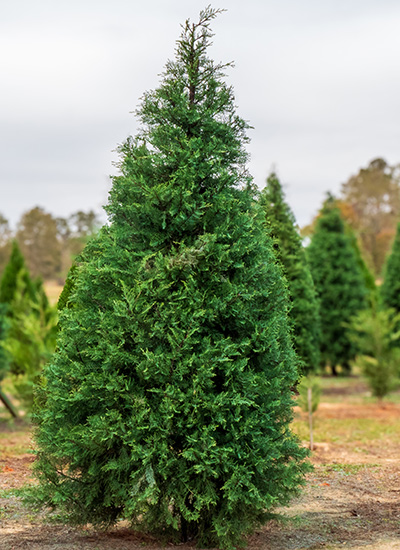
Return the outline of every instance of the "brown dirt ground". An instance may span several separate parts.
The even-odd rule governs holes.
[[[280,515],[247,539],[249,550],[298,550],[350,548],[354,550],[400,550],[400,441],[385,440],[379,447],[364,441],[348,443],[318,443],[311,459],[316,469],[308,476],[306,486],[302,494],[287,507],[277,511]],[[29,446],[29,434],[26,428],[21,427],[2,434],[0,464],[0,550],[134,550],[145,547],[149,550],[159,550],[165,546],[153,538],[130,531],[125,525],[121,525],[109,532],[96,532],[89,527],[79,529],[48,523],[44,515],[33,514],[23,508],[18,497],[3,494],[1,490],[21,487],[31,481],[30,466],[34,457],[28,453],[15,454],[14,449]],[[368,418],[379,419],[384,427],[400,417],[400,404],[387,404],[381,407],[377,404],[357,405],[342,403],[322,403],[318,411],[319,418],[351,419]],[[192,545],[181,544],[179,550],[193,549]]]

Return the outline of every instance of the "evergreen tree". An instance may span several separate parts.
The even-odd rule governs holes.
[[[7,353],[3,347],[1,343],[5,340],[7,333],[8,327],[8,323],[6,315],[7,308],[4,304],[0,304],[0,382],[4,377],[7,373],[9,368],[9,357]]]
[[[26,275],[22,269],[17,276],[15,295],[10,305],[10,310],[13,314],[8,316],[9,328],[1,348],[8,354],[11,376],[17,396],[28,411],[32,408],[34,396],[34,385],[40,378],[44,364],[49,360],[55,348],[57,317],[55,309],[49,305],[47,298],[40,280],[35,281],[36,294],[34,301],[26,291],[25,282]]]
[[[347,233],[339,211],[332,196],[329,196],[321,210],[311,242],[307,249],[309,264],[320,302],[321,334],[321,352],[323,364],[331,365],[333,374],[337,373],[336,367],[340,365],[346,372],[350,371],[350,361],[356,355],[356,348],[349,336],[349,330],[346,325],[351,317],[367,306],[367,291],[364,277],[360,269],[354,247]]]
[[[24,258],[16,241],[14,241],[11,255],[0,282],[0,372],[10,371],[17,395],[28,409],[32,407],[34,382],[40,375],[43,365],[49,358],[55,347],[56,315],[55,310],[50,305],[44,290],[42,282],[38,277],[33,282],[25,265]]]
[[[74,262],[71,267],[66,278],[64,287],[58,299],[57,306],[58,311],[62,311],[65,307],[69,307],[71,294],[75,286],[75,280],[77,268],[76,262]]]
[[[345,229],[348,236],[356,257],[358,265],[363,277],[365,286],[367,291],[367,296],[369,304],[372,307],[375,303],[377,295],[377,289],[374,277],[367,265],[362,255],[360,248],[358,244],[356,235],[350,226],[345,222]]]
[[[309,465],[303,461],[306,453],[289,429],[293,406],[290,388],[297,378],[296,363],[287,328],[287,299],[284,286],[263,226],[262,213],[253,206],[254,189],[244,167],[247,157],[244,148],[246,123],[235,114],[232,90],[222,80],[223,66],[214,64],[206,55],[211,36],[209,24],[217,12],[209,8],[201,13],[199,24],[186,24],[177,46],[176,61],[168,63],[159,89],[145,94],[139,114],[144,127],[140,136],[121,145],[121,174],[114,178],[107,211],[111,220],[87,246],[84,261],[76,269],[70,303],[61,313],[58,350],[46,371],[45,406],[37,415],[38,459],[35,466],[40,482],[37,492],[40,502],[67,511],[69,522],[109,524],[124,518],[146,530],[180,534],[183,541],[195,536],[200,544],[230,547],[266,518],[266,511],[296,492]]]
[[[302,373],[318,370],[320,358],[319,347],[320,332],[319,317],[319,307],[313,281],[299,234],[296,228],[294,215],[286,202],[280,182],[276,174],[271,174],[267,180],[267,185],[262,191],[260,197],[260,203],[264,209],[268,231],[275,243],[275,252],[287,281],[291,303],[290,318],[292,323],[295,348],[302,364]]]
[[[399,385],[399,366],[400,354],[399,345],[400,333],[398,329],[400,322],[400,314],[393,309],[378,309],[374,303],[371,308],[361,311],[352,318],[350,326],[352,339],[356,342],[359,352],[354,363],[360,368],[370,387],[374,396],[380,400]]]
[[[396,312],[400,313],[400,222],[397,227],[397,232],[392,247],[391,253],[387,259],[385,267],[383,284],[380,288],[380,292],[383,304],[388,308],[393,308]]]
[[[34,285],[29,274],[25,267],[25,261],[18,244],[14,239],[10,258],[4,270],[0,283],[0,303],[6,304],[10,304],[14,298],[16,291],[18,277],[19,273],[23,273],[23,282],[25,287],[25,291],[29,294],[30,298],[34,299],[36,294]]]

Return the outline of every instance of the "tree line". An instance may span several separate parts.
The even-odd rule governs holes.
[[[389,165],[385,159],[379,157],[370,161],[366,167],[361,169],[346,182],[342,184],[340,192],[337,197],[337,205],[341,212],[343,219],[354,232],[364,260],[374,277],[378,279],[382,277],[385,261],[391,249],[400,215],[400,165]],[[317,218],[315,218],[312,223],[302,229],[302,236],[310,236],[313,232]]]
[[[17,242],[26,262],[27,267],[32,277],[40,277],[44,280],[58,280],[63,283],[74,258],[80,253],[88,239],[97,231],[101,224],[99,217],[93,210],[86,212],[80,210],[73,213],[67,218],[55,217],[38,206],[22,214],[17,224],[15,231],[11,230],[8,220],[0,213],[0,275],[3,271],[11,253],[13,240]]]

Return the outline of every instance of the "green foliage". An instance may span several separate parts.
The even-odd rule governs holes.
[[[312,392],[311,408],[311,412],[314,413],[318,408],[320,400],[321,392],[321,386],[319,381],[317,377],[309,375],[303,377],[297,387],[299,394],[298,398],[297,403],[301,408],[304,412],[309,412],[308,395],[308,391],[310,387]]]
[[[360,312],[352,319],[351,326],[353,332],[352,337],[360,351],[355,360],[355,364],[359,366],[371,389],[374,396],[381,399],[398,385],[399,377],[400,351],[398,345],[400,338],[400,332],[396,329],[400,324],[400,314],[393,309],[378,310],[374,307]]]
[[[387,259],[385,267],[384,278],[383,283],[380,288],[380,293],[384,306],[388,308],[393,308],[396,312],[400,312],[400,224],[398,224],[395,239],[392,248],[391,253]]]
[[[14,298],[10,305],[9,329],[2,345],[4,352],[8,355],[13,384],[18,397],[26,409],[30,410],[33,404],[34,392],[34,384],[38,381],[44,365],[50,358],[54,351],[57,319],[55,310],[49,305],[42,286],[38,280],[35,284],[37,293],[34,300],[26,293],[24,269],[17,276],[17,284]]]
[[[5,340],[8,330],[8,321],[6,316],[7,308],[6,304],[0,304],[0,382],[4,377],[7,373],[9,369],[9,357],[6,351],[2,348],[1,342]]]
[[[36,415],[38,455],[34,468],[40,481],[37,491],[38,501],[63,511],[71,522],[109,525],[123,518],[144,529],[186,539],[195,537],[199,544],[231,548],[266,517],[266,511],[295,494],[309,466],[303,461],[306,454],[289,429],[293,405],[290,387],[298,379],[287,324],[287,295],[259,209],[253,205],[254,190],[244,168],[247,156],[244,148],[246,123],[235,114],[232,91],[222,80],[223,66],[215,65],[205,56],[211,35],[208,24],[217,12],[207,8],[196,25],[186,24],[177,47],[177,61],[168,63],[160,88],[146,94],[139,112],[143,126],[142,135],[121,145],[120,175],[114,178],[107,211],[111,222],[86,246],[85,259],[76,271],[74,289],[68,300],[73,307],[62,308],[57,352],[45,372],[47,382],[42,391],[43,408]]]
[[[363,258],[359,245],[358,245],[356,236],[354,232],[348,224],[345,224],[345,229],[348,236],[356,257],[359,268],[364,280],[365,287],[367,291],[367,297],[368,301],[371,306],[376,301],[377,293],[377,289],[374,277]]]
[[[25,268],[25,261],[18,244],[17,241],[13,241],[12,249],[10,258],[4,270],[0,283],[0,303],[6,304],[10,304],[13,300],[16,292],[18,275],[21,271],[23,274],[23,279],[25,290],[31,298],[34,298],[35,292],[34,286],[28,272]]]
[[[78,211],[70,215],[67,219],[63,218],[57,218],[56,223],[57,221],[58,238],[61,243],[62,248],[61,255],[61,275],[64,276],[68,274],[71,266],[71,262],[76,262],[89,239],[93,237],[99,229],[101,225],[98,217],[93,210],[86,212]]]
[[[60,295],[57,303],[57,307],[58,311],[62,310],[66,307],[70,307],[70,300],[72,292],[75,286],[75,278],[76,280],[78,265],[76,260],[71,267],[69,271],[62,291]]]
[[[330,196],[325,202],[319,216],[311,242],[307,249],[307,254],[311,271],[320,302],[321,334],[321,352],[323,364],[329,364],[335,374],[338,364],[346,371],[350,370],[350,360],[354,358],[357,350],[349,335],[349,330],[346,325],[351,317],[367,305],[367,291],[364,278],[359,266],[354,249],[354,245],[346,232],[339,210],[336,206],[334,199]]]
[[[11,256],[3,274],[0,285],[0,373],[4,373],[6,369],[10,371],[17,395],[25,407],[29,410],[33,402],[33,392],[34,384],[40,375],[43,365],[49,358],[55,347],[55,336],[56,316],[54,308],[50,307],[40,279],[32,281],[26,268],[23,256],[16,241],[14,241]],[[1,368],[4,363],[4,369]]]
[[[11,244],[12,246],[11,237],[11,232],[8,221],[0,212],[0,276],[3,272],[4,268],[8,261],[9,257],[11,253]]]
[[[267,180],[267,184],[260,195],[260,203],[264,210],[265,214],[268,232],[274,240],[275,246],[275,252],[287,281],[291,303],[290,316],[292,324],[295,349],[301,361],[303,372],[316,371],[319,366],[320,356],[319,347],[320,331],[319,308],[313,281],[307,262],[300,235],[296,229],[294,215],[285,201],[283,191],[280,182],[275,174],[271,174]]]

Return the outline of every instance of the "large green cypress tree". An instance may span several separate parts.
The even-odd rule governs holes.
[[[384,272],[384,279],[380,289],[382,302],[386,308],[393,308],[396,312],[400,312],[400,222],[397,227],[397,232],[393,243],[391,252],[386,261]]]
[[[168,63],[159,89],[145,94],[139,115],[144,126],[139,137],[121,145],[120,175],[114,178],[107,210],[111,221],[85,249],[84,261],[77,266],[68,306],[61,311],[58,350],[46,371],[45,406],[38,414],[36,473],[39,477],[38,498],[44,503],[66,511],[71,522],[109,524],[124,518],[152,532],[176,533],[184,540],[194,537],[202,544],[230,547],[266,518],[266,511],[296,492],[308,467],[304,460],[306,452],[289,430],[293,406],[290,388],[297,378],[296,361],[288,333],[286,293],[259,210],[253,206],[254,189],[244,167],[247,157],[244,147],[246,123],[235,114],[232,89],[222,81],[224,66],[214,64],[206,55],[211,36],[209,24],[217,12],[209,8],[201,13],[199,24],[186,23],[176,49],[176,61]]]
[[[292,324],[295,348],[301,362],[301,372],[306,373],[318,370],[320,359],[319,345],[320,333],[319,306],[314,285],[300,236],[296,228],[296,222],[293,214],[285,199],[281,184],[276,174],[272,173],[267,179],[267,183],[260,195],[260,201],[265,213],[267,229],[275,244],[275,252],[287,281],[291,303],[290,316]]]
[[[367,290],[364,276],[361,271],[351,238],[347,233],[339,210],[333,197],[329,196],[325,202],[317,220],[315,231],[307,250],[307,254],[311,271],[320,302],[321,334],[321,352],[323,364],[328,364],[332,368],[332,372],[336,375],[339,364],[346,373],[350,371],[349,361],[354,358],[357,350],[350,337],[349,329],[347,325],[350,321],[351,317],[367,306]]]

